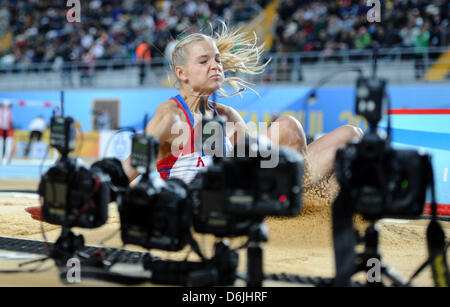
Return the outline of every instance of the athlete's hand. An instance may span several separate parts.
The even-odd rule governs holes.
[[[44,222],[49,223],[42,219],[42,206],[38,205],[40,206],[34,206],[25,208],[25,211],[29,213],[30,214],[32,219],[39,221],[40,221]],[[52,224],[51,222],[50,224]]]
[[[34,206],[32,207],[28,207],[24,210],[26,211],[30,214],[33,219],[40,221],[43,219],[41,219],[42,215],[42,207],[40,206]]]

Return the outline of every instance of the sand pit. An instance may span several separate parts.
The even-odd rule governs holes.
[[[267,218],[266,222],[269,232],[269,242],[264,245],[265,272],[276,273],[284,272],[294,274],[330,277],[334,276],[334,261],[331,224],[330,195],[311,194],[306,196],[303,212],[298,216],[291,218]],[[407,280],[427,257],[425,235],[428,222],[424,220],[406,221],[386,221],[379,222],[380,236],[380,249],[384,261]],[[38,204],[38,199],[26,197],[19,195],[4,196],[0,197],[0,236],[42,240],[41,223],[32,219],[24,208]],[[91,230],[77,228],[73,230],[84,235],[88,245],[101,245],[104,239],[111,238],[102,245],[111,247],[121,247],[122,243],[118,231],[120,224],[118,213],[115,205],[111,203],[109,213],[109,220],[104,226]],[[211,247],[214,240],[212,236],[195,235],[207,255],[211,255]],[[427,268],[415,281],[414,285],[423,286],[432,286],[431,271]],[[53,242],[59,235],[61,229],[57,226],[46,224],[44,227],[47,239]],[[187,249],[177,253],[172,253],[155,251],[155,254],[172,259],[183,259],[187,253]],[[240,254],[240,270],[244,271],[246,266],[246,254],[243,250]],[[10,181],[8,188],[17,188],[28,189],[33,188],[36,182],[28,182],[26,188],[22,183],[20,187],[14,187]],[[244,238],[237,238],[230,241],[232,246],[238,246],[244,242]],[[450,233],[450,222],[441,222],[448,237]],[[360,219],[356,218],[357,228],[363,229],[366,223]],[[139,247],[127,245],[127,249],[144,251]],[[6,184],[0,181],[0,187],[4,189]]]

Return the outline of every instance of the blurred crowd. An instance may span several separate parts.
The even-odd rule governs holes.
[[[138,56],[147,57],[163,57],[166,50],[172,41],[180,35],[201,29],[206,29],[218,19],[226,20],[235,26],[244,23],[253,17],[266,5],[266,1],[206,0],[145,1],[133,0],[99,0],[79,1],[81,22],[68,22],[66,14],[70,8],[66,0],[0,0],[0,65],[40,63],[60,63],[67,61],[91,62],[95,60],[112,59],[132,59]],[[144,42],[150,50],[142,49]],[[137,53],[139,44],[142,50]]]
[[[450,42],[448,38],[450,34],[449,25],[450,2],[446,0],[380,0],[381,8],[380,22],[369,23],[367,19],[367,13],[371,8],[366,0],[282,0],[278,8],[278,17],[273,29],[275,40],[272,51],[284,52],[313,51],[319,51],[325,53],[331,53],[338,50],[355,49],[362,50],[371,48],[375,44],[382,48],[403,47],[413,47],[419,51],[429,46],[440,46]]]
[[[68,0],[0,0],[0,68],[14,64],[26,66],[33,63],[46,63],[59,64],[69,61],[87,63],[87,67],[98,60],[133,59],[148,61],[156,57],[168,57],[177,38],[190,32],[208,29],[211,24],[217,24],[216,20],[223,20],[235,27],[246,23],[266,6],[271,0],[176,0],[172,1],[106,0],[80,1],[81,22],[67,22]],[[381,22],[367,23],[367,0],[280,0],[277,17],[272,29],[275,38],[271,52],[321,51],[327,54],[337,50],[356,49],[363,50],[369,48],[376,42],[381,47],[414,47],[418,50],[431,46],[441,46],[450,42],[449,18],[450,6],[449,0],[381,0]]]

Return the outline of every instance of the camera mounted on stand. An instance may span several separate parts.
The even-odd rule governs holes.
[[[344,149],[339,149],[336,154],[335,165],[335,172],[342,189],[349,193],[350,200],[354,205],[355,211],[362,214],[367,220],[375,220],[385,217],[395,217],[402,218],[415,217],[422,214],[425,200],[426,181],[429,165],[428,161],[430,157],[426,154],[413,150],[396,150],[391,147],[390,138],[390,125],[388,124],[387,136],[383,136],[376,128],[387,106],[385,88],[385,80],[360,77],[357,82],[356,95],[356,108],[355,113],[365,117],[369,124],[369,129],[359,143],[348,144]]]
[[[52,248],[49,256],[54,259],[58,266],[64,266],[69,258],[80,257],[79,252],[84,246],[84,237],[71,232],[71,227],[96,228],[105,224],[108,218],[108,205],[111,200],[110,176],[100,169],[94,167],[88,168],[84,166],[75,158],[68,155],[75,149],[75,121],[70,117],[58,116],[54,115],[51,119],[50,130],[50,146],[54,148],[59,152],[60,156],[56,163],[42,176],[39,185],[38,191],[42,204],[42,217],[43,221],[62,226],[62,233]],[[101,259],[90,258],[89,261],[101,265]],[[82,256],[82,260],[88,261],[88,257]]]
[[[141,180],[117,198],[121,221],[122,239],[124,243],[138,245],[148,249],[157,249],[169,251],[180,251],[189,245],[199,257],[201,261],[173,261],[158,259],[149,254],[145,258],[143,264],[145,269],[151,271],[151,279],[154,283],[198,286],[231,285],[235,282],[239,255],[222,240],[214,245],[214,256],[208,260],[202,253],[191,232],[191,226],[197,233],[212,234],[221,239],[225,237],[247,236],[249,240],[243,247],[248,246],[248,285],[261,285],[263,279],[261,242],[265,242],[268,238],[264,220],[265,216],[289,216],[299,213],[301,206],[303,163],[300,155],[288,149],[280,149],[268,146],[266,153],[261,152],[262,140],[246,136],[230,155],[225,156],[225,120],[217,116],[209,120],[204,119],[202,123],[202,135],[200,141],[201,154],[214,155],[212,165],[201,170],[190,184],[189,189],[184,182],[176,179],[162,180],[154,168],[159,146],[157,140],[151,136],[135,135],[132,140],[131,165],[143,174]],[[278,159],[271,168],[263,168],[264,162],[270,163],[273,154]],[[243,156],[237,153],[239,145],[243,148]]]
[[[369,260],[378,262],[380,270],[379,278],[369,282],[368,286],[384,286],[381,276],[387,276],[392,282],[394,286],[403,286],[407,284],[401,278],[396,275],[382,262],[378,247],[378,230],[375,224],[378,219],[389,217],[404,219],[419,217],[423,212],[427,190],[432,184],[432,171],[431,158],[428,154],[413,150],[406,149],[398,150],[391,147],[390,138],[391,134],[390,121],[388,116],[387,133],[382,133],[377,130],[377,126],[384,112],[389,109],[389,102],[386,90],[386,81],[375,76],[376,66],[375,62],[372,78],[359,77],[356,86],[356,96],[355,113],[365,117],[369,124],[369,130],[358,143],[352,143],[343,148],[337,150],[335,161],[335,173],[340,186],[340,191],[333,204],[333,237],[335,253],[336,276],[334,282],[335,286],[349,286],[351,277],[355,274],[362,271],[368,271]],[[370,223],[363,238],[359,238],[358,234],[353,226],[353,214],[360,214]],[[355,254],[355,248],[358,243],[365,243],[365,250],[361,253]]]
[[[187,235],[190,225],[190,215],[186,200],[188,191],[186,185],[180,180],[172,180],[164,181],[155,170],[156,156],[159,150],[159,143],[154,137],[136,134],[132,138],[131,164],[142,176],[139,182],[127,190],[124,194],[119,197],[118,202],[121,221],[121,227],[122,241],[127,244],[135,244],[148,249],[154,248],[171,251],[177,251],[183,249],[187,243]]]
[[[132,139],[131,165],[142,174],[141,180],[118,198],[121,226],[122,243],[138,245],[148,249],[156,249],[174,252],[182,250],[188,245],[200,257],[201,261],[174,261],[159,259],[148,253],[143,260],[143,267],[151,272],[151,281],[161,284],[205,286],[212,285],[230,285],[234,283],[238,263],[237,254],[229,249],[223,242],[216,244],[214,257],[210,259],[205,259],[191,233],[192,219],[192,209],[188,200],[190,192],[186,184],[178,179],[169,179],[164,181],[156,171],[155,167],[156,157],[159,150],[159,142],[152,136],[136,134]]]
[[[43,198],[43,206],[42,214],[45,221],[55,224],[71,227],[96,228],[104,224],[108,217],[107,205],[110,201],[109,177],[104,174],[95,168],[89,169],[83,166],[73,157],[69,157],[69,153],[74,150],[75,139],[75,133],[74,120],[70,117],[52,117],[50,128],[50,145],[57,150],[61,156],[54,166],[49,169],[42,177],[39,187],[39,193]]]
[[[268,241],[268,234],[264,220],[266,216],[293,216],[300,212],[302,205],[301,199],[303,172],[303,161],[301,156],[296,152],[287,148],[278,148],[263,138],[247,135],[238,140],[231,153],[222,152],[222,156],[214,155],[213,164],[204,171],[198,173],[191,184],[191,198],[193,213],[193,227],[198,233],[211,234],[219,238],[228,237],[244,236],[248,237],[248,260],[248,267],[247,286],[261,286],[263,278],[262,248],[261,243]],[[211,135],[203,136],[203,145],[224,143],[225,121],[222,117],[216,116],[212,121],[203,121],[203,127],[211,123],[216,129],[210,129]],[[203,147],[204,152],[216,149]]]

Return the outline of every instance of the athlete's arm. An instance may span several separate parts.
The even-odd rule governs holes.
[[[159,160],[160,158],[161,149],[162,145],[167,143],[171,144],[176,135],[172,134],[171,131],[173,125],[180,121],[180,117],[177,109],[171,101],[169,100],[159,106],[156,111],[155,114],[147,125],[145,130],[145,134],[153,136],[157,138],[160,143],[160,152],[157,159]],[[123,163],[123,168],[128,177],[131,183],[139,174],[136,169],[131,166],[131,157],[128,157]]]

